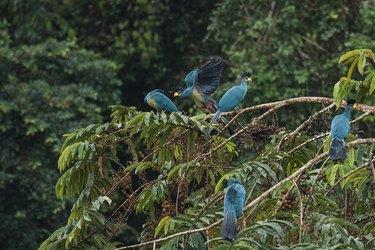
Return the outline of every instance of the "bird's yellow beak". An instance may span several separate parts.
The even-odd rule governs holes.
[[[353,106],[353,109],[355,109],[359,106],[358,105],[356,102]]]
[[[246,79],[245,77],[246,82],[252,83],[250,82],[252,82],[252,78],[251,77],[247,77]]]
[[[174,97],[179,96],[180,96],[179,92],[175,92],[173,95]]]

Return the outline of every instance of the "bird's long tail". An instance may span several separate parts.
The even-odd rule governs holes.
[[[226,211],[224,215],[224,220],[222,226],[222,230],[221,235],[223,239],[228,240],[233,240],[236,236],[236,214],[234,209],[232,208]]]
[[[217,110],[215,114],[212,119],[211,118],[210,124],[212,124],[220,118],[221,112],[220,110]],[[211,132],[212,130],[212,129],[209,128],[205,133],[207,133],[208,136]]]
[[[212,124],[216,121],[218,121],[220,117],[222,112],[221,113],[220,109],[218,109],[215,114],[211,120],[210,124]]]
[[[344,142],[342,139],[335,137],[332,141],[329,152],[329,156],[331,160],[339,160],[344,161],[346,158],[346,149],[344,143]]]

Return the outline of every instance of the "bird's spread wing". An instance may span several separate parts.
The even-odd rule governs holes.
[[[199,91],[207,95],[211,95],[217,88],[219,84],[221,75],[223,68],[223,62],[219,59],[213,59],[200,66],[199,70],[198,68],[198,73],[196,86]]]

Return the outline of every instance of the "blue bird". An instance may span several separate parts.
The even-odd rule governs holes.
[[[244,187],[234,178],[230,178],[223,181],[223,186],[227,188],[224,197],[224,220],[222,226],[222,230],[221,234],[223,239],[228,240],[233,240],[236,236],[236,224],[237,220],[243,213],[243,209],[245,204],[245,200],[246,192]]]
[[[237,86],[235,86],[229,89],[222,97],[219,102],[217,111],[216,112],[211,121],[211,125],[214,121],[218,121],[220,117],[222,112],[226,112],[232,110],[239,105],[239,104],[244,98],[246,94],[247,90],[247,82],[251,83],[252,81],[251,77],[251,73],[245,72],[241,77],[241,84]]]
[[[178,112],[178,110],[174,103],[165,95],[164,95],[162,90],[158,89],[155,89],[147,94],[144,100],[148,105],[154,108],[159,111],[163,110],[167,112]]]
[[[347,105],[343,114],[337,115],[333,118],[331,125],[331,129],[330,133],[332,140],[329,152],[330,159],[336,161],[336,160],[343,161],[346,159],[346,149],[344,144],[344,140],[348,133],[350,128],[350,119],[352,107],[356,100],[348,100]]]
[[[199,69],[191,71],[185,78],[186,89],[180,90],[175,92],[173,96],[186,97],[191,96],[195,102],[198,108],[203,111],[207,109],[212,113],[216,112],[217,108],[216,102],[211,98],[211,94],[216,90],[219,84],[221,75],[223,68],[223,62],[219,59],[212,59],[199,67]]]

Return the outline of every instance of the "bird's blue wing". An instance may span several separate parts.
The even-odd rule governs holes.
[[[157,104],[158,108],[158,109],[163,110],[169,112],[178,112],[178,110],[174,103],[166,96],[163,93],[157,92],[152,96]]]
[[[198,91],[206,95],[211,95],[217,88],[219,84],[221,75],[223,68],[223,62],[219,59],[212,59],[204,64],[200,66],[200,67],[197,72],[197,81],[196,85],[195,85]]]
[[[236,214],[237,218],[241,216],[243,212],[243,208],[245,203],[245,199],[246,193],[244,187],[240,184],[235,184],[235,187],[234,187],[236,191],[236,198],[234,206],[236,211]]]
[[[235,185],[230,185],[227,189],[225,193],[224,202],[225,203],[229,204],[233,204],[236,200],[237,195],[237,191],[234,186]]]
[[[347,135],[349,131],[350,127],[349,123],[349,119],[343,115],[336,115],[332,121],[331,126],[331,137],[333,138],[338,137],[336,138],[344,139]]]
[[[185,79],[185,83],[187,87],[187,88],[191,88],[196,83],[197,79],[198,72],[195,70],[192,71],[188,74],[186,75]]]
[[[224,112],[232,110],[237,106],[239,105],[239,104],[243,99],[245,95],[245,91],[239,86],[235,86],[228,90],[219,101],[218,106],[222,112]]]

